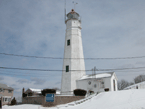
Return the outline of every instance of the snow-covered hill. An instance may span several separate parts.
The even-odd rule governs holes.
[[[127,90],[112,92],[104,92],[99,94],[84,102],[76,105],[68,105],[68,104],[55,107],[50,108],[49,109],[139,109],[145,109],[145,89],[137,89],[135,90]],[[18,106],[4,106],[3,109],[47,109],[48,108],[42,107],[39,105],[20,105]],[[76,103],[71,103],[74,104]]]

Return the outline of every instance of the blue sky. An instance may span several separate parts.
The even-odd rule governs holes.
[[[103,58],[126,57],[145,56],[145,19],[144,8],[145,1],[143,0],[101,0],[74,0],[79,3],[76,6],[75,11],[79,13],[82,19],[82,36],[84,55],[85,58]],[[65,32],[66,27],[64,21],[64,0],[0,0],[0,53],[4,53],[26,55],[32,55],[44,57],[63,57],[64,50]],[[14,88],[15,90],[14,96],[21,96],[21,91],[23,87],[28,88],[47,88],[60,87],[61,77],[61,72],[44,72],[28,71],[8,70],[0,69],[0,83],[4,83]],[[63,61],[64,60],[42,59],[19,57],[0,55],[0,67],[15,67],[37,69],[56,69],[61,70]],[[99,69],[118,68],[122,68],[145,67],[145,58],[140,59],[116,60],[85,60],[85,65],[87,70],[91,69],[95,66]],[[144,69],[141,70],[115,71],[117,76],[119,80],[124,79],[132,81],[134,77],[140,74],[144,74]],[[67,0],[67,13],[70,12],[73,7],[72,0]],[[17,76],[23,74],[32,76]],[[91,72],[87,72],[87,74],[91,74]],[[17,75],[12,75],[15,73]]]

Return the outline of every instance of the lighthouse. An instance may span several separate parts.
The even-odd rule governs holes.
[[[65,21],[66,26],[65,43],[64,51],[63,68],[62,74],[61,87],[61,94],[72,94],[74,89],[76,89],[76,81],[85,75],[86,75],[85,68],[84,58],[83,51],[82,41],[81,32],[81,22],[79,14],[72,9],[71,12],[68,13],[66,17],[68,18]]]

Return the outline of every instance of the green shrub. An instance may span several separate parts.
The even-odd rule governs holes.
[[[80,89],[75,89],[74,91],[74,95],[77,96],[85,96],[87,92],[86,90]]]
[[[15,97],[14,97],[11,102],[11,105],[16,105],[17,101],[15,99]]]
[[[27,94],[23,93],[22,97],[27,97]]]
[[[54,93],[55,95],[56,91],[55,89],[43,89],[41,92],[44,97],[46,94],[47,93]]]

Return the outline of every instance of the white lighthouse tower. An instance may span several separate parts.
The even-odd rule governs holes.
[[[78,13],[76,12],[72,9],[67,15],[67,18],[65,22],[66,24],[65,44],[64,54],[63,67],[62,77],[61,86],[61,93],[64,94],[72,94],[74,89],[76,89],[76,80],[80,78],[84,75],[86,74],[85,71],[85,67],[83,51],[82,43],[81,30],[81,21]]]

